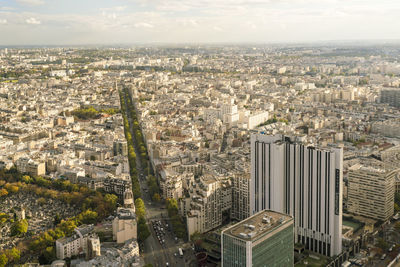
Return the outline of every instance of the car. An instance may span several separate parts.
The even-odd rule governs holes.
[[[386,254],[383,254],[380,259],[383,260],[386,258]]]
[[[177,257],[177,253],[174,253],[174,256]]]
[[[170,263],[166,262],[166,266],[169,266],[169,264]]]

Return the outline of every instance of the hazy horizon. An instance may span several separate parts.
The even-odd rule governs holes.
[[[192,44],[219,43],[255,43],[259,44],[278,43],[349,42],[355,42],[365,40],[389,42],[398,41],[400,30],[400,21],[398,17],[400,9],[400,2],[385,0],[380,1],[342,0],[212,0],[97,0],[80,1],[21,0],[0,0],[0,46],[37,46],[122,45],[152,43],[161,44],[169,44],[188,43]]]

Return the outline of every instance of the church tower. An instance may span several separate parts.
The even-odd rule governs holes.
[[[128,208],[133,209],[135,210],[133,194],[131,190],[130,189],[126,189],[123,196],[123,200],[124,208]]]

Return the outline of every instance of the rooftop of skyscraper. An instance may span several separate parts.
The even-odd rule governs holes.
[[[293,221],[292,217],[288,215],[281,213],[268,210],[264,210],[236,224],[224,231],[225,233],[238,238],[248,241],[252,240],[258,237],[262,234],[265,234],[272,231],[285,224]]]

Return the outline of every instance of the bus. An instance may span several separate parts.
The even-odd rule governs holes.
[[[179,254],[181,258],[183,257],[183,253],[182,248],[177,249],[179,250]]]

